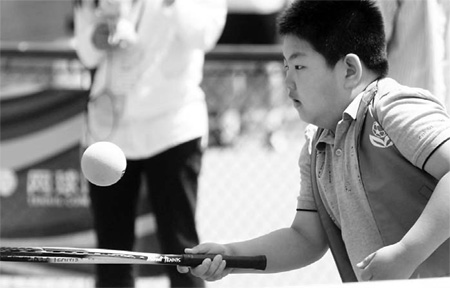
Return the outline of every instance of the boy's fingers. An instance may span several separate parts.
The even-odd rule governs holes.
[[[226,261],[223,260],[219,265],[219,266],[213,275],[213,277],[207,278],[207,280],[212,281],[219,280],[226,276],[228,273],[225,272],[226,265]]]
[[[177,266],[177,269],[179,273],[188,273],[189,271],[189,267],[183,266]]]
[[[223,261],[223,259],[221,255],[216,255],[211,263],[211,264],[208,270],[205,274],[205,279],[209,279],[213,280],[217,277],[216,273],[221,265]]]
[[[194,268],[192,267],[190,270],[192,275],[205,279],[205,275],[208,271],[211,265],[211,259],[207,258],[204,260],[203,260],[202,264]]]

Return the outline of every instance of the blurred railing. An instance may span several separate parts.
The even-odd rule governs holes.
[[[70,41],[56,42],[18,42],[2,41],[0,44],[1,57],[24,57],[22,56],[32,57],[62,58],[71,59],[77,58],[76,54],[73,47],[70,43]],[[206,56],[206,60],[228,60],[250,61],[254,60],[259,61],[263,60],[270,61],[275,61],[282,60],[281,49],[278,45],[226,45],[222,44],[217,46],[210,52]]]

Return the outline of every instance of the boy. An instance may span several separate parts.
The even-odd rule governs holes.
[[[280,16],[279,31],[283,38],[283,52],[285,60],[287,91],[301,119],[318,127],[317,131],[307,129],[307,141],[300,156],[301,188],[296,216],[291,226],[251,240],[223,245],[211,243],[202,244],[186,251],[190,253],[212,253],[232,255],[267,255],[267,273],[291,270],[306,266],[318,260],[330,247],[343,281],[357,281],[449,276],[450,178],[450,120],[442,104],[425,90],[403,86],[386,77],[388,70],[385,48],[385,38],[382,17],[376,5],[368,0],[340,1],[313,1],[301,0],[295,2]],[[228,269],[219,254],[213,261],[207,260],[189,272],[208,281],[220,279],[230,273],[246,272],[238,269]],[[190,270],[185,267],[178,267],[179,272],[186,273]]]

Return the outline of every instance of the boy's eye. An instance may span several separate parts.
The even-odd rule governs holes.
[[[296,65],[294,66],[295,70],[300,70],[304,68],[304,66],[300,65]]]

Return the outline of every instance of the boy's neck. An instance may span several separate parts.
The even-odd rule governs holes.
[[[351,99],[350,103],[361,93],[372,83],[380,78],[381,77],[373,73],[368,73],[370,74],[365,74],[361,79],[361,80],[357,86],[353,89],[351,95]]]
[[[354,87],[349,94],[350,96],[348,99],[347,103],[344,104],[341,112],[332,125],[328,129],[335,133],[337,126],[339,122],[342,118],[342,114],[345,110],[356,97],[361,93],[372,83],[378,79],[379,79],[379,76],[375,74],[371,73],[370,74],[366,74],[362,77],[357,86]]]

